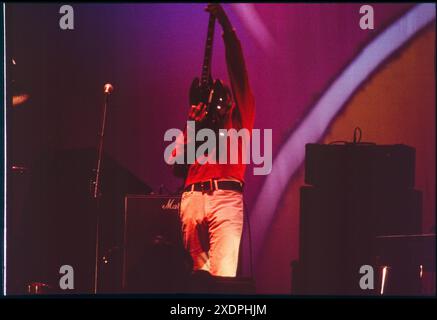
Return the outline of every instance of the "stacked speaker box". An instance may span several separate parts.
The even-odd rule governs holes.
[[[421,193],[414,189],[415,149],[404,145],[356,144],[335,145],[306,144],[305,181],[308,185],[300,188],[300,256],[293,275],[293,292],[300,294],[323,294],[350,295],[375,294],[377,290],[363,290],[360,286],[360,268],[365,265],[373,266],[377,278],[378,272],[376,237],[384,235],[400,235],[421,233]]]

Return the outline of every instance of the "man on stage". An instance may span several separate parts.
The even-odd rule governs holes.
[[[215,276],[235,277],[237,272],[239,252],[243,226],[243,194],[244,176],[246,167],[240,156],[237,164],[206,163],[201,165],[196,158],[196,163],[186,166],[184,190],[181,201],[180,214],[182,225],[182,232],[184,245],[192,258],[194,271],[204,270]],[[219,128],[228,129],[233,128],[237,130],[244,128],[252,132],[255,111],[254,100],[249,82],[240,42],[223,8],[218,4],[209,4],[205,10],[214,15],[222,28],[226,54],[226,60],[231,89],[227,88],[227,93],[218,121],[212,121],[207,112],[207,106],[203,103],[191,106],[188,118],[195,122],[196,128],[210,128],[217,132]],[[183,154],[187,143],[187,133],[176,147],[171,156]],[[180,169],[180,164],[174,166],[176,174]],[[238,143],[238,153],[241,154],[242,144]],[[217,151],[205,156],[217,156]]]

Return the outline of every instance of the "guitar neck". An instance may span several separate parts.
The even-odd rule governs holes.
[[[205,86],[208,84],[210,77],[211,73],[211,69],[212,51],[214,34],[215,26],[215,21],[216,19],[214,15],[210,14],[208,26],[208,30],[207,34],[205,50],[204,59],[202,70],[201,81],[201,85]]]

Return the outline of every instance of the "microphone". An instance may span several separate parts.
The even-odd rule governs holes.
[[[114,88],[110,83],[106,83],[104,86],[104,92],[106,95],[110,95],[113,92]]]

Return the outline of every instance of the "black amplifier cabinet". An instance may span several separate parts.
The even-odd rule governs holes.
[[[192,262],[190,257],[183,247],[181,234],[179,214],[180,196],[146,195],[126,195],[125,200],[124,244],[122,280],[122,293],[165,294],[183,293],[204,294],[255,294],[255,284],[253,278],[235,277],[226,277],[210,276],[206,273],[192,275]]]
[[[356,144],[349,143],[347,144],[306,144],[305,173],[305,183],[316,187],[325,186],[340,188],[347,188],[352,185],[358,183],[363,187],[380,188],[387,187],[400,189],[405,188],[414,189],[415,167],[415,148],[399,144],[393,145]]]
[[[132,293],[179,293],[185,290],[187,276],[191,270],[190,261],[183,248],[181,235],[179,215],[180,197],[163,195],[126,195],[125,200],[123,269],[122,284],[123,292]]]
[[[350,190],[346,193],[333,189],[306,186],[301,188],[300,201],[300,256],[299,260],[300,268],[303,272],[299,275],[302,289],[300,293],[311,294],[356,294],[361,295],[367,293],[360,289],[358,281],[360,267],[364,265],[377,266],[378,246],[376,242],[377,237],[383,235],[400,235],[421,233],[421,216],[422,196],[421,192],[414,190],[388,190],[384,193],[380,192],[363,193],[359,190]]]
[[[295,292],[306,294],[373,294],[377,291],[362,290],[359,285],[360,268],[365,265],[377,266],[378,255],[377,236],[396,235],[421,234],[422,193],[414,189],[415,149],[404,145],[345,144],[336,145],[306,144],[305,182],[311,186],[301,186],[300,201],[300,253],[299,262],[293,277]]]

